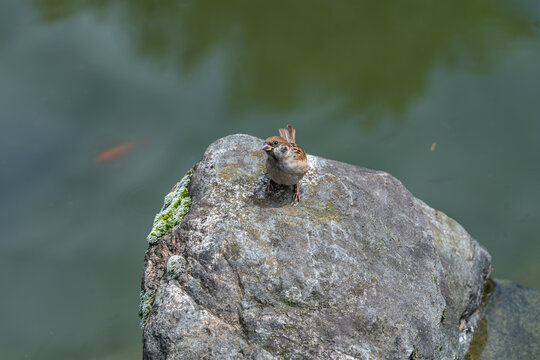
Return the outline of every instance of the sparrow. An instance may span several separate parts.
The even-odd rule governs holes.
[[[280,136],[273,136],[266,139],[262,150],[266,151],[267,157],[266,168],[270,178],[266,188],[267,192],[271,191],[274,183],[285,185],[294,185],[292,202],[298,202],[300,199],[300,195],[298,183],[307,172],[309,167],[305,151],[295,143],[295,129],[288,125],[285,129],[281,128],[279,130]]]

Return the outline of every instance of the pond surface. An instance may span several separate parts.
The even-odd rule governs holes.
[[[401,180],[418,198],[456,219],[492,253],[495,276],[540,289],[540,140],[540,6],[538,1],[464,0],[431,2],[416,0],[401,4],[391,1],[309,1],[288,2],[104,0],[4,0],[0,2],[0,212],[3,234],[0,248],[1,299],[0,357],[8,359],[139,359],[141,350],[138,320],[139,287],[147,234],[163,197],[216,138],[239,132],[266,138],[288,123],[297,127],[297,140],[309,153],[389,172]]]

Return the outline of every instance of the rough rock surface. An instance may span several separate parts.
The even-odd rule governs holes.
[[[309,155],[310,170],[300,184],[301,202],[291,206],[292,187],[281,186],[272,194],[266,194],[265,155],[261,150],[262,140],[246,135],[233,135],[218,140],[211,145],[195,168],[188,188],[192,206],[182,222],[147,249],[142,285],[143,295],[147,294],[149,313],[143,330],[144,359],[459,359],[464,357],[470,338],[474,315],[480,305],[484,280],[489,274],[490,256],[458,223],[415,198],[398,180],[388,174]],[[167,261],[174,255],[172,262],[167,273]]]

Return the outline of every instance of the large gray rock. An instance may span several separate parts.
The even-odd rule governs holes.
[[[280,187],[272,194],[266,195],[265,154],[260,150],[263,140],[245,135],[232,135],[214,142],[196,166],[188,188],[192,206],[179,225],[150,245],[146,255],[142,285],[144,304],[144,359],[463,359],[473,332],[485,280],[490,269],[490,256],[458,223],[413,197],[399,181],[388,174],[313,156],[308,157],[311,168],[300,184],[301,200],[298,205],[291,205],[292,187]]]

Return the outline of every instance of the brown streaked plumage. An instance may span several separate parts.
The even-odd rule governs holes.
[[[273,182],[280,184],[294,186],[293,202],[298,202],[300,198],[298,183],[307,172],[309,167],[306,155],[303,149],[295,143],[295,129],[289,125],[284,129],[279,129],[280,136],[273,136],[266,139],[263,148],[266,152],[268,156],[266,166],[268,172],[270,176],[270,180],[267,186],[267,191],[271,191]]]

